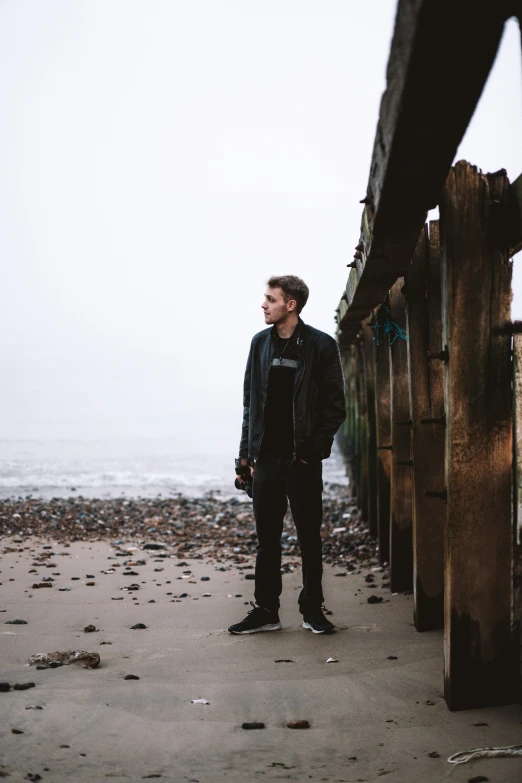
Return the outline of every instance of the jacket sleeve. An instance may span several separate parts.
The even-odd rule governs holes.
[[[333,339],[326,350],[324,369],[321,386],[320,399],[320,412],[317,430],[313,445],[313,452],[323,458],[329,457],[334,437],[346,417],[346,407],[344,377],[337,343]]]
[[[251,344],[245,371],[243,391],[243,416],[241,436],[239,452],[239,459],[236,459],[236,469],[246,465],[254,465],[254,461],[248,457],[249,443],[249,430],[250,408],[250,394],[251,372],[253,349],[253,344]]]

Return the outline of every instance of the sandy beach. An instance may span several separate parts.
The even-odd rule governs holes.
[[[5,536],[1,539],[0,591],[2,668],[0,680],[11,687],[0,694],[1,736],[0,776],[16,781],[93,783],[113,778],[129,781],[152,779],[206,783],[225,780],[376,781],[383,777],[392,783],[484,781],[518,783],[522,778],[522,759],[485,759],[452,767],[446,758],[460,750],[520,743],[522,734],[520,705],[450,714],[442,697],[442,631],[418,634],[413,627],[411,595],[391,595],[369,539],[354,512],[340,529],[336,503],[346,509],[346,497],[326,501],[325,550],[325,602],[337,629],[334,635],[315,635],[302,628],[296,602],[301,580],[293,541],[286,543],[280,632],[232,637],[225,628],[245,615],[253,596],[253,547],[249,504],[210,503],[206,529],[213,532],[202,542],[188,523],[189,504],[183,531],[156,514],[156,524],[131,527],[115,542],[110,521],[102,534],[84,521],[83,541],[75,529],[50,528],[57,506],[39,507],[40,527],[20,500],[3,507]],[[82,650],[100,655],[100,665],[90,670],[74,664],[40,669],[27,663],[31,655],[62,650]],[[307,719],[311,728],[292,731],[287,722]],[[138,503],[130,516],[136,521],[151,508]],[[243,722],[264,722],[265,729],[244,730]],[[14,690],[15,683],[35,683],[28,690]],[[225,525],[214,521],[217,507],[224,516]],[[203,533],[200,508],[194,522]],[[169,522],[177,521],[171,505]]]

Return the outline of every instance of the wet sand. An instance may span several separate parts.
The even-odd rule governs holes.
[[[224,629],[244,616],[253,592],[251,557],[243,554],[241,561],[192,558],[169,544],[163,552],[144,549],[131,539],[115,547],[103,540],[59,542],[51,537],[10,535],[2,539],[0,610],[1,681],[11,683],[35,682],[34,689],[0,693],[1,775],[14,782],[39,774],[43,782],[93,783],[113,778],[128,782],[147,779],[207,783],[226,780],[376,781],[383,777],[390,783],[433,783],[449,778],[455,783],[481,777],[500,783],[521,783],[521,759],[486,759],[452,768],[446,758],[459,750],[516,743],[522,740],[522,713],[519,705],[450,714],[442,698],[442,632],[418,634],[412,625],[412,596],[389,594],[385,574],[365,559],[352,571],[328,564],[325,568],[325,601],[338,630],[331,636],[314,635],[301,627],[297,604],[301,573],[289,566],[283,578],[282,631],[246,636],[232,636]],[[102,657],[99,667],[91,670],[72,665],[40,670],[26,664],[30,655],[65,649],[95,651]],[[287,721],[308,719],[310,729],[290,730]],[[240,728],[247,721],[263,721],[265,729],[249,731]],[[51,575],[52,588],[32,588]],[[382,597],[382,603],[368,604],[369,595]],[[27,621],[23,626],[5,623],[15,618]],[[145,623],[146,629],[130,630],[135,623]],[[203,697],[209,705],[190,703]],[[89,623],[99,630],[86,634]],[[145,565],[122,565],[145,560]],[[124,680],[130,673],[140,680]]]

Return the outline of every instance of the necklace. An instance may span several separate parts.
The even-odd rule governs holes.
[[[279,365],[283,364],[282,363],[283,357],[287,347],[290,341],[290,337],[285,340],[282,340],[284,339],[278,337],[278,343],[280,355],[279,358]],[[284,347],[283,345],[284,342]]]

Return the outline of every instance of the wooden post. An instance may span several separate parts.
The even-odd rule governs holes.
[[[520,650],[519,665],[519,670],[522,678],[522,648],[521,644],[522,620],[522,334],[515,334],[513,347],[514,353],[514,383],[515,411],[514,422],[515,476],[515,523],[513,527],[513,549],[514,553],[513,566],[513,598],[512,619],[514,646]]]
[[[390,509],[390,585],[393,592],[410,590],[413,586],[412,508],[411,431],[409,401],[408,376],[407,343],[405,339],[392,331],[390,335],[390,346],[391,429],[392,443],[391,490]],[[390,319],[402,332],[406,336],[406,321],[405,300],[402,290],[405,279],[399,278],[390,290]]]
[[[452,710],[511,703],[519,697],[518,665],[511,627],[512,580],[513,461],[512,438],[512,366],[509,335],[500,331],[510,317],[511,276],[506,225],[508,220],[508,181],[504,172],[487,177],[463,160],[450,171],[441,202],[441,232],[443,343],[449,353],[445,371],[446,429],[446,484],[447,498],[445,544],[445,699]]]
[[[417,631],[425,631],[444,627],[444,532],[445,506],[441,499],[425,494],[445,487],[444,462],[445,435],[444,396],[444,362],[429,359],[429,355],[442,351],[440,254],[438,221],[431,221],[429,228],[429,239],[427,227],[422,231],[406,282],[409,387],[410,391],[410,413],[412,424],[413,493],[412,498],[413,538],[414,620]]]
[[[366,391],[367,427],[368,495],[368,518],[370,534],[377,537],[378,529],[377,498],[377,443],[376,424],[375,391],[374,338],[372,329],[369,324],[369,318],[362,323],[362,333],[364,345],[364,375]]]
[[[390,495],[391,461],[390,388],[389,350],[386,338],[386,342],[380,344],[374,343],[376,434],[377,460],[377,502],[379,555],[381,563],[389,563],[390,551]]]
[[[353,373],[352,350],[351,346],[347,346],[343,351],[341,355],[345,381],[346,417],[343,429],[343,454],[345,461],[349,482],[351,496],[354,497],[355,492],[354,451],[354,434],[355,403],[353,396]]]
[[[352,469],[353,487],[352,494],[358,505],[360,488],[359,479],[359,463],[358,418],[357,380],[356,375],[357,371],[355,355],[355,346],[351,344],[349,357],[350,373],[350,388],[349,392],[351,400],[352,449],[351,459]]]
[[[367,399],[364,366],[364,345],[361,338],[356,344],[357,360],[357,373],[359,408],[359,422],[360,428],[359,432],[360,448],[360,488],[359,505],[363,520],[368,521],[368,472],[369,468],[368,457],[368,428]]]
[[[360,460],[360,445],[359,441],[360,437],[359,406],[358,384],[357,375],[357,358],[355,345],[350,345],[350,352],[351,382],[350,389],[350,393],[352,400],[353,442],[352,466],[353,476],[353,493],[357,501],[357,506],[360,507],[361,485]]]

